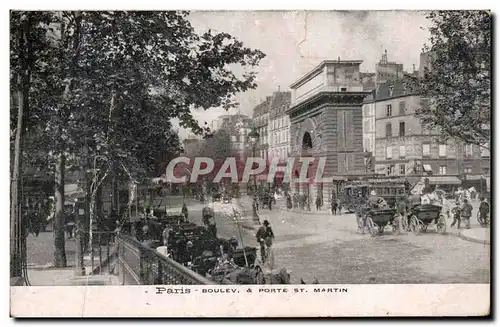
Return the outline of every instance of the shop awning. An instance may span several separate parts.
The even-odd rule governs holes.
[[[429,180],[429,185],[460,185],[461,181],[455,176],[427,176],[429,177],[425,177]]]
[[[431,165],[425,164],[423,166],[423,170],[426,172],[432,172],[432,168]]]

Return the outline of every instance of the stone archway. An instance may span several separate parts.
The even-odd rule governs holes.
[[[314,148],[313,147],[313,144],[311,135],[309,132],[305,132],[303,135],[302,140],[302,155],[305,155],[309,153],[310,149]]]

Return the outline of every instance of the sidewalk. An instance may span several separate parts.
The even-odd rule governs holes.
[[[38,237],[29,234],[27,241],[27,257],[28,279],[29,283],[33,286],[60,286],[83,285],[114,285],[111,279],[116,276],[108,275],[107,264],[107,246],[101,246],[101,254],[102,264],[100,261],[98,247],[94,248],[94,264],[92,270],[92,261],[89,253],[84,253],[84,267],[86,276],[75,277],[74,268],[76,264],[76,243],[75,239],[66,239],[65,244],[67,267],[63,268],[53,268],[54,241],[52,231],[41,232]],[[114,253],[115,249],[115,245],[110,245],[109,252],[110,259]],[[101,275],[98,275],[100,266],[105,267]]]
[[[484,244],[490,244],[490,236],[491,232],[490,228],[474,228],[470,229],[466,229],[462,230],[459,232],[459,236],[463,239],[469,241]]]

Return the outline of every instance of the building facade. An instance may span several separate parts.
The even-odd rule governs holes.
[[[245,115],[239,114],[235,114],[233,115],[225,115],[218,118],[219,122],[219,130],[223,130],[227,132],[230,136],[230,145],[233,152],[238,155],[242,157],[248,156],[252,155],[253,150],[251,141],[248,135],[249,135],[253,127],[253,120],[249,117]]]
[[[256,129],[259,134],[259,139],[257,147],[257,152],[258,156],[266,160],[268,159],[269,137],[269,113],[271,102],[271,97],[267,97],[266,100],[256,106],[253,111],[253,125]]]
[[[388,60],[387,49],[382,56],[380,61],[376,65],[375,70],[376,78],[375,76],[377,86],[387,82],[387,81],[394,80],[402,79],[404,75],[403,65],[395,62],[389,62]]]
[[[431,177],[431,182],[435,179],[435,184],[452,185],[461,185],[463,180],[480,180],[482,175],[489,174],[490,159],[488,151],[483,151],[477,146],[453,140],[449,140],[445,142],[440,141],[440,133],[438,128],[430,130],[423,127],[419,119],[414,114],[420,107],[430,105],[428,100],[408,90],[405,81],[395,81],[380,85],[373,101],[365,104],[367,109],[369,104],[374,106],[375,114],[375,169],[377,173],[393,176],[405,175],[409,173],[408,169],[417,163],[417,167],[433,176],[441,176],[442,178]]]
[[[371,94],[365,98],[362,108],[363,114],[363,151],[374,154],[375,152],[375,120],[376,122],[375,115],[375,103],[374,94]]]
[[[339,60],[331,60],[325,61],[291,85],[292,93],[292,98],[290,106],[286,113],[290,115],[291,131],[291,155],[296,158],[305,156],[316,158],[307,170],[308,181],[304,183],[297,183],[294,179],[291,185],[292,191],[306,194],[312,202],[317,195],[321,197],[327,202],[333,193],[339,193],[339,184],[350,175],[365,174],[363,150],[362,119],[362,101],[367,94],[364,90],[360,77],[359,67],[362,61],[354,60]],[[315,178],[319,157],[326,157],[326,164],[322,173],[318,174],[319,178],[327,176],[332,180],[327,182],[315,182]],[[298,178],[302,163],[296,161],[296,165],[292,169],[292,178]]]
[[[290,122],[288,114],[286,112],[290,106],[291,98],[291,92],[274,92],[271,98],[269,118],[269,159],[278,158],[281,163],[288,158],[291,148],[290,147]]]

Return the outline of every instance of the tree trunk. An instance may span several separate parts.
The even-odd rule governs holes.
[[[10,277],[22,277],[23,263],[26,257],[26,251],[25,242],[26,238],[25,225],[22,218],[21,193],[22,142],[24,127],[24,114],[28,112],[28,93],[30,81],[30,75],[29,58],[31,49],[31,45],[28,36],[31,26],[31,22],[29,18],[25,18],[22,27],[18,29],[19,65],[20,70],[17,75],[17,84],[18,112],[14,149],[14,161],[12,169],[11,181],[10,240]]]
[[[65,222],[64,203],[65,199],[64,192],[65,155],[61,153],[58,157],[56,165],[55,178],[55,204],[54,227],[54,266],[57,268],[63,268],[67,266],[67,263],[65,249]]]
[[[10,259],[11,277],[22,277],[22,243],[25,236],[24,228],[22,219],[22,215],[20,193],[20,189],[21,185],[20,181],[21,155],[21,135],[23,128],[23,115],[25,103],[24,90],[20,89],[18,92],[18,111],[17,128],[15,141],[14,160],[14,164],[12,172],[11,191],[11,201],[10,220],[11,224],[10,229]]]

